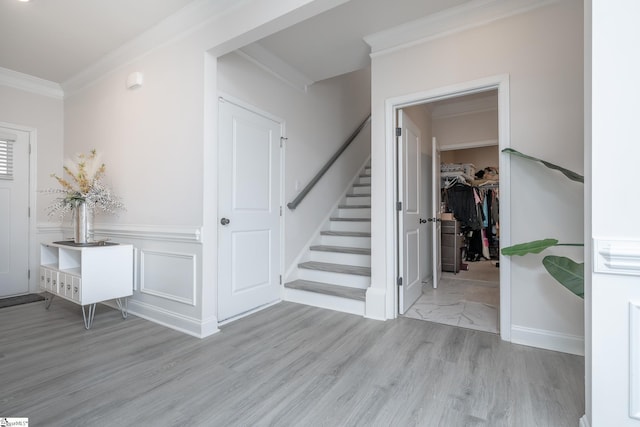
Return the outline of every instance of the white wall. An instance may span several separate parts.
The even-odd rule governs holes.
[[[216,156],[217,114],[217,78],[216,57],[339,4],[344,0],[271,0],[242,2],[221,13],[201,16],[202,22],[179,35],[149,33],[130,43],[65,84],[65,155],[94,148],[104,153],[108,179],[117,195],[122,197],[128,209],[118,217],[101,217],[96,222],[96,233],[135,244],[136,250],[136,288],[129,307],[132,312],[198,336],[205,336],[217,331],[217,160]],[[135,71],[144,73],[144,85],[135,91],[125,88],[126,76]],[[195,4],[206,9],[209,2]]]
[[[284,195],[285,204],[291,202],[349,136],[370,113],[370,69],[362,70],[316,83],[310,86],[306,92],[291,86],[236,53],[232,53],[218,59],[218,88],[222,93],[230,95],[284,120],[286,124],[285,170]],[[304,250],[304,246],[337,201],[370,153],[370,139],[365,137],[370,133],[366,131],[362,138],[358,138],[339,159],[305,199],[294,211],[285,209],[285,271],[289,270],[293,261]]]
[[[481,170],[487,167],[498,167],[499,154],[499,150],[497,145],[493,146],[446,151],[441,151],[441,163],[458,163],[465,164],[470,163],[474,165],[477,171]]]
[[[436,118],[434,116],[433,122],[434,134],[438,139],[438,143],[444,151],[450,146],[457,146],[461,144],[466,144],[485,141],[497,141],[498,137],[498,121],[497,110],[472,113],[450,117]]]
[[[567,0],[519,15],[499,20],[487,25],[384,54],[374,55],[372,65],[372,106],[373,118],[372,163],[374,171],[382,169],[386,165],[384,103],[386,99],[504,74],[510,75],[510,113],[511,144],[513,148],[550,160],[577,171],[582,171],[583,137],[583,37],[582,1]],[[511,279],[512,339],[579,353],[582,346],[583,328],[583,302],[554,281],[541,266],[541,255],[513,259]],[[583,235],[583,187],[538,166],[514,159],[511,163],[511,234],[513,243],[554,236],[565,242],[581,242]],[[373,294],[380,295],[390,282],[389,262],[394,249],[385,239],[389,235],[385,232],[372,235]],[[372,230],[386,230],[394,224],[386,205],[393,202],[384,197],[394,191],[386,186],[386,175],[374,175]],[[387,290],[385,304],[388,318],[393,312],[393,298]],[[582,251],[578,249],[553,251],[582,259]]]
[[[592,218],[591,229],[587,228],[588,237],[592,239],[593,267],[590,293],[591,321],[590,361],[587,365],[587,414],[591,413],[591,426],[640,426],[640,377],[639,373],[640,319],[630,317],[631,308],[640,305],[640,281],[637,267],[640,263],[640,228],[636,225],[640,205],[635,188],[640,152],[638,141],[637,118],[640,95],[638,80],[640,73],[640,62],[635,52],[640,42],[640,28],[637,24],[637,18],[640,14],[640,3],[633,0],[591,0],[587,6],[592,6],[592,11],[585,16],[591,18],[592,30],[586,32],[592,51],[591,63],[586,64],[585,68],[591,67],[591,86],[586,88],[587,97],[591,89],[591,117],[587,114],[587,135],[591,137],[591,153],[585,158],[593,172],[587,176],[587,189]],[[605,265],[601,250],[607,247],[607,241],[619,241],[610,247],[610,266]],[[610,185],[606,176],[610,176],[623,185]]]
[[[50,177],[51,173],[62,173],[63,133],[63,102],[61,98],[42,95],[0,85],[0,123],[15,125],[25,130],[29,130],[34,141],[32,141],[32,157],[36,157],[37,161],[34,175],[36,180],[35,189],[40,190],[57,187],[56,182]],[[49,218],[46,214],[46,208],[51,200],[49,196],[39,193],[34,194],[36,206],[30,206],[36,221],[32,221],[31,232],[30,265],[32,272],[37,272],[39,263],[39,243],[55,240],[61,237],[58,231],[52,231],[51,223],[58,224],[57,218]],[[29,288],[31,292],[37,292],[39,284],[37,280],[38,274],[32,274]]]

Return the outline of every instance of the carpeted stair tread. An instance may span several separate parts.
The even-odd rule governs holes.
[[[320,232],[321,235],[329,236],[333,236],[356,237],[362,237],[367,238],[371,237],[371,233],[369,232],[359,232],[343,231],[339,231],[325,230]]]
[[[340,246],[320,245],[310,246],[310,250],[315,251],[332,252],[349,254],[366,255],[370,255],[372,251],[368,248],[364,248],[348,247]]]
[[[342,204],[337,207],[340,209],[370,209],[371,207],[371,205],[350,205]]]
[[[284,283],[286,288],[294,289],[311,292],[334,296],[361,301],[365,301],[366,290],[355,288],[324,283],[320,282],[301,280],[296,280],[292,282]]]
[[[348,265],[319,262],[315,261],[308,261],[298,265],[299,268],[336,273],[347,274],[362,276],[371,276],[371,268],[369,267],[354,266]]]

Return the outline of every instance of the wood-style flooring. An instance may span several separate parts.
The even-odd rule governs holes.
[[[581,357],[505,343],[493,334],[405,318],[384,322],[291,303],[281,303],[223,327],[221,332],[203,341],[133,316],[123,321],[117,311],[98,305],[93,330],[84,330],[80,307],[57,298],[47,312],[41,302],[0,309],[0,417],[27,417],[33,426],[445,426],[577,426],[584,411],[584,363]]]

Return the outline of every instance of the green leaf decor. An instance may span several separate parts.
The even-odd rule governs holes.
[[[545,256],[542,262],[549,274],[565,287],[579,297],[584,298],[584,263],[578,263],[566,257],[549,255],[551,256]]]
[[[503,255],[510,256],[515,256],[513,255],[521,256],[532,253],[537,254],[550,247],[558,245],[558,239],[547,238],[547,239],[533,241],[519,244],[504,248],[501,251]]]

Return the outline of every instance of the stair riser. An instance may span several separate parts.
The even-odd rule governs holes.
[[[335,236],[324,236],[324,235],[320,237],[320,244],[324,245],[335,246],[353,247],[362,248],[371,248],[371,239],[368,237]]]
[[[319,294],[302,290],[292,289],[285,288],[284,295],[284,300],[296,303],[348,313],[363,316],[365,315],[365,305],[364,301],[360,301],[326,295]]]
[[[369,287],[371,281],[370,277],[331,272],[316,270],[312,270],[303,268],[299,268],[299,279],[326,283],[362,289],[365,289]]]
[[[343,208],[338,210],[337,216],[343,218],[371,218],[371,208],[361,208],[345,209]]]
[[[347,221],[330,221],[330,231],[345,231],[366,232],[370,232],[371,226],[370,221],[363,222]]]
[[[358,179],[358,183],[363,184],[371,184],[371,177],[359,177]]]
[[[371,194],[371,187],[369,186],[354,186],[352,189],[352,193],[355,194]]]
[[[371,197],[351,197],[347,196],[345,199],[345,204],[350,206],[355,205],[370,205],[371,203]]]
[[[351,254],[332,252],[310,250],[310,260],[315,261],[328,263],[349,265],[367,267],[371,267],[371,259],[370,255]]]

